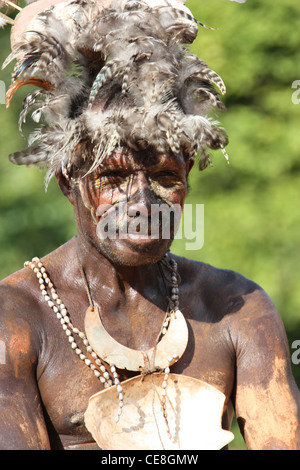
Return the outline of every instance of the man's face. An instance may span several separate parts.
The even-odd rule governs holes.
[[[119,264],[133,266],[154,263],[161,259],[172,243],[178,226],[187,190],[187,176],[193,164],[192,159],[186,162],[182,156],[166,155],[147,155],[143,152],[122,151],[118,150],[103,162],[99,169],[77,181],[77,221],[81,229],[96,249],[113,262]]]

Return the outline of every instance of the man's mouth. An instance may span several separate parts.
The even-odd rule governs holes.
[[[131,215],[125,210],[120,211],[120,207],[106,205],[102,207],[101,211],[97,211],[98,219],[97,232],[99,239],[124,240],[128,240],[134,243],[151,243],[159,240],[166,239],[170,240],[173,239],[174,229],[174,218],[169,218],[165,219],[157,214],[158,212],[154,213],[154,216],[145,209],[145,213],[136,213],[135,215]]]

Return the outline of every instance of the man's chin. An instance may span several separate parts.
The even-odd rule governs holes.
[[[149,237],[145,237],[136,235],[129,236],[125,239],[121,240],[112,240],[104,242],[101,242],[101,251],[109,260],[118,265],[129,266],[137,266],[154,264],[161,260],[165,253],[169,250],[172,240],[154,240]]]

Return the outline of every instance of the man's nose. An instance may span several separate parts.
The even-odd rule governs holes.
[[[137,192],[143,193],[141,192],[145,191],[148,187],[149,189],[149,184],[148,179],[144,172],[145,171],[137,171],[137,172],[133,174],[131,185],[131,194],[133,195]]]
[[[128,205],[128,215],[133,216],[140,214],[142,214],[149,217],[151,209],[151,205],[157,203],[155,196],[149,187],[149,183],[146,176],[143,172],[138,172],[134,177],[132,182],[130,194],[128,196],[127,207]]]

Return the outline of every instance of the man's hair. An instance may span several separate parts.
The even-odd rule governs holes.
[[[31,138],[30,146],[23,151],[12,154],[9,160],[18,165],[45,165],[48,169],[48,179],[57,172],[62,171],[67,178],[75,167],[88,166],[91,172],[116,148],[124,146],[136,150],[152,149],[158,153],[181,153],[186,157],[193,156],[200,150],[200,168],[204,169],[209,161],[208,149],[223,149],[227,144],[226,132],[207,114],[214,108],[224,109],[215,87],[225,94],[225,86],[220,77],[207,66],[205,62],[189,52],[186,45],[192,43],[197,36],[199,23],[185,6],[173,0],[172,5],[166,0],[159,1],[157,6],[151,6],[155,0],[113,0],[110,8],[103,9],[100,4],[87,0],[76,0],[69,4],[58,4],[35,16],[6,62],[16,58],[17,62],[12,75],[12,84],[8,92],[8,104],[15,91],[22,85],[35,84],[40,88],[25,98],[19,121],[21,127],[28,112],[33,110],[32,118],[37,121],[43,118],[46,122]]]

